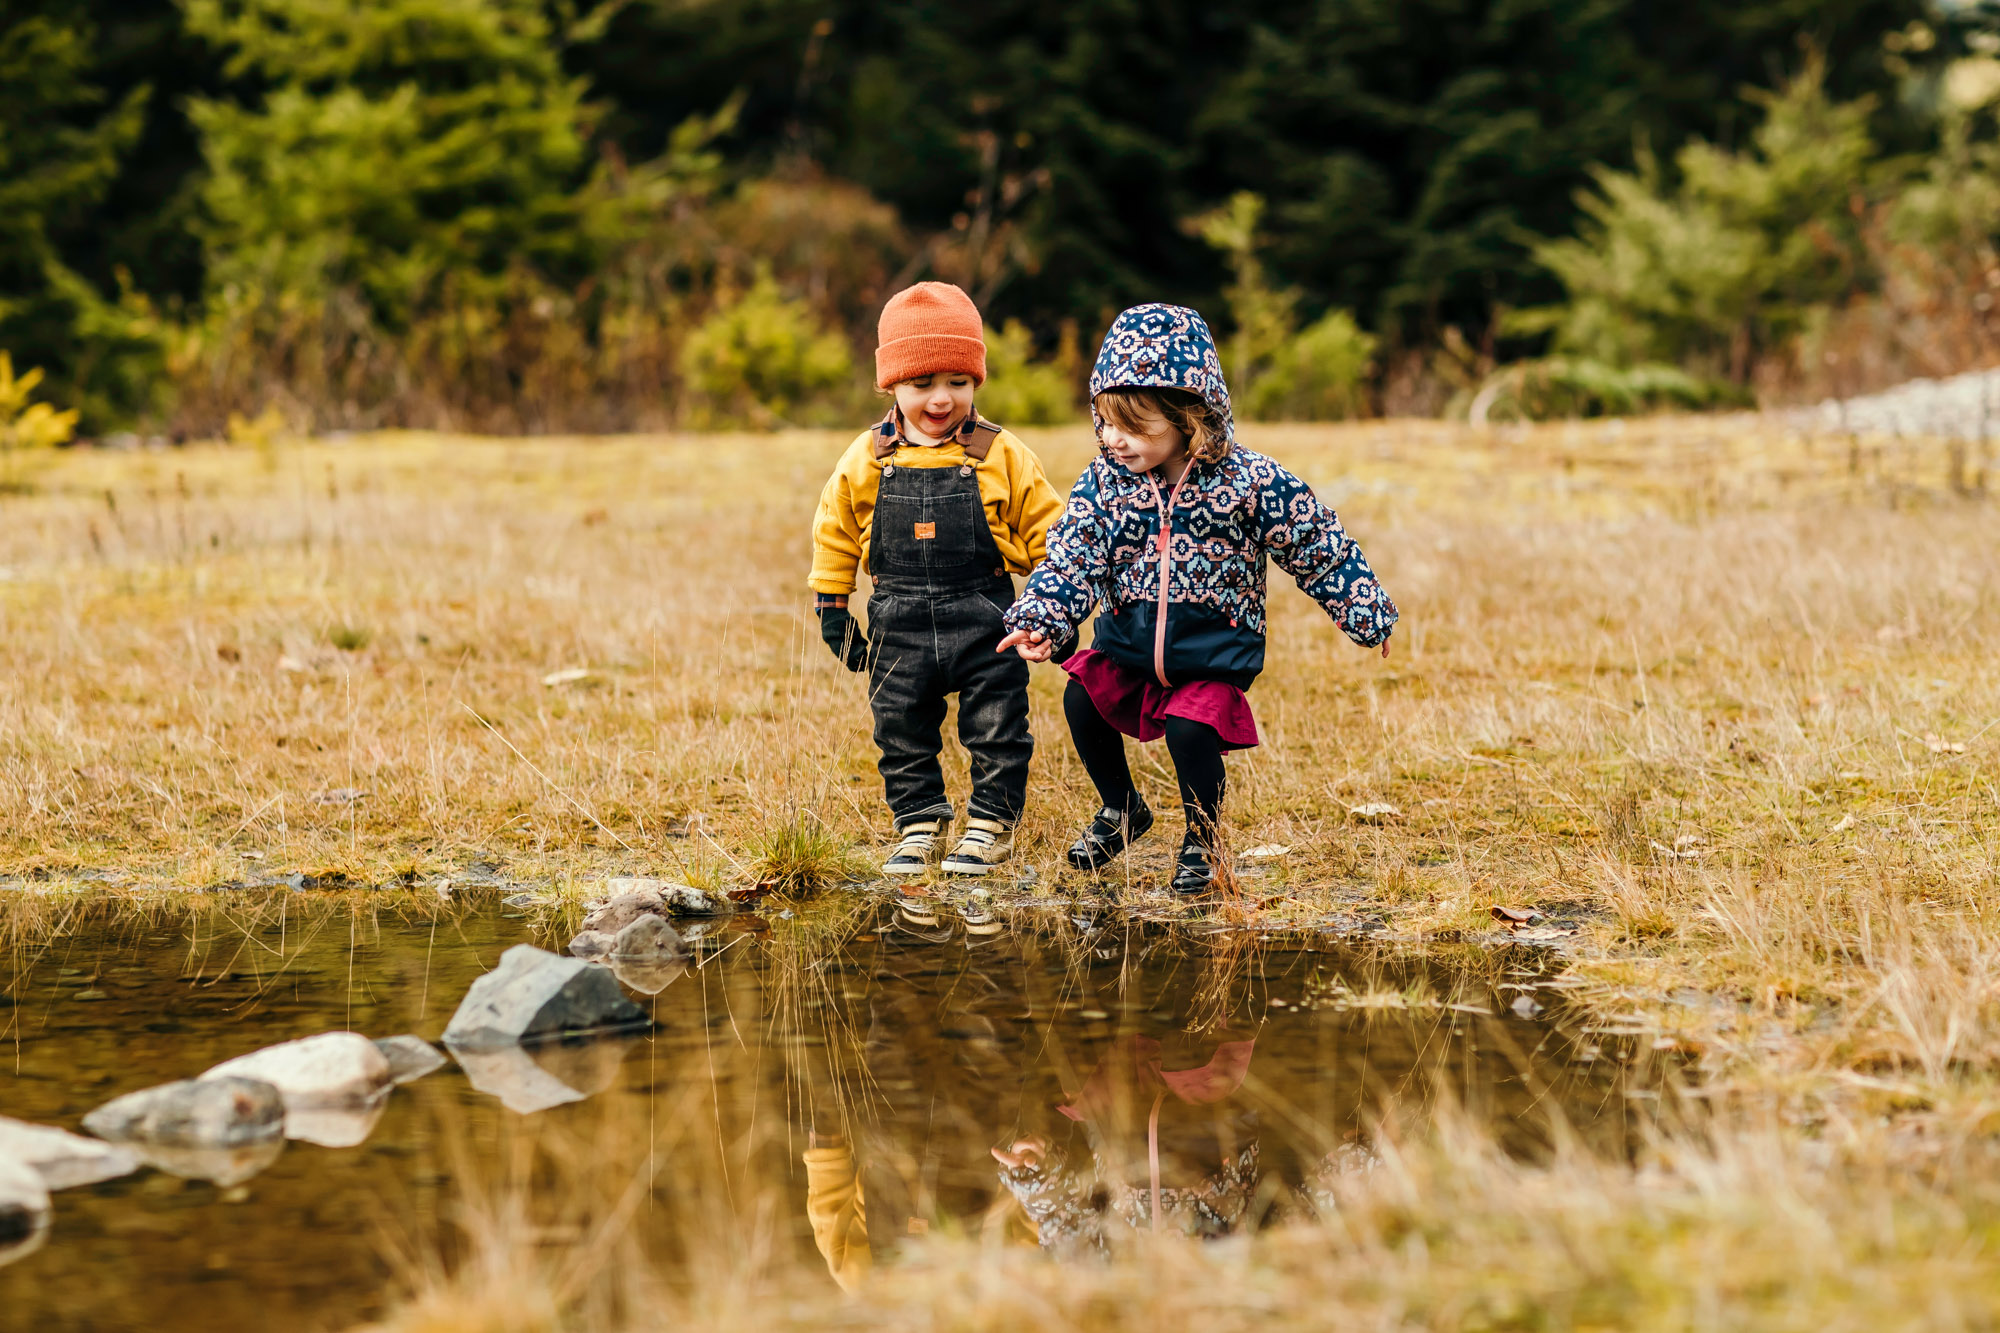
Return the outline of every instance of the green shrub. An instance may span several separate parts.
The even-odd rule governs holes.
[[[1671,366],[1655,363],[1622,368],[1583,358],[1553,357],[1514,363],[1493,373],[1473,399],[1468,413],[1475,424],[1502,421],[1638,415],[1652,412],[1754,406],[1754,397],[1746,390],[1727,381],[1699,378]]]
[[[1302,331],[1284,340],[1271,354],[1263,370],[1237,398],[1247,418],[1258,420],[1318,421],[1347,419],[1362,416],[1368,407],[1367,388],[1378,339],[1359,328],[1350,312],[1335,309]]]
[[[1577,237],[1539,243],[1534,253],[1569,292],[1563,305],[1516,312],[1501,323],[1504,333],[1555,333],[1555,350],[1614,365],[1664,362],[1703,369],[1745,384],[1756,356],[1781,346],[1819,309],[1860,289],[1867,275],[1855,201],[1865,196],[1876,152],[1867,128],[1872,102],[1835,103],[1825,94],[1823,65],[1816,60],[1779,92],[1749,94],[1765,111],[1749,152],[1734,153],[1697,140],[1679,150],[1670,174],[1645,152],[1635,172],[1594,168],[1597,190],[1578,199],[1587,218]]]
[[[1296,288],[1273,286],[1259,257],[1258,229],[1264,210],[1264,199],[1248,191],[1235,194],[1227,205],[1190,221],[1189,229],[1226,256],[1234,279],[1225,292],[1235,329],[1221,349],[1237,413],[1249,420],[1332,420],[1360,416],[1367,410],[1367,385],[1378,340],[1358,327],[1350,311],[1332,310],[1301,332],[1297,308],[1303,294]]]
[[[749,425],[761,427],[793,424],[841,406],[855,374],[851,352],[842,336],[824,329],[805,302],[786,297],[768,270],[761,270],[749,290],[721,299],[714,310],[688,337],[680,355],[680,369],[690,397],[686,414],[695,426]]]
[[[1073,325],[1066,330],[1061,349],[1053,359],[1036,361],[1032,335],[1020,321],[1009,321],[1000,332],[986,329],[988,378],[979,391],[977,401],[980,415],[1004,426],[1047,426],[1076,420],[1081,414],[1079,399],[1080,364]]]

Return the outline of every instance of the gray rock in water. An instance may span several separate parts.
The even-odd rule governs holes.
[[[621,959],[665,960],[686,957],[687,950],[678,932],[663,917],[649,915],[638,918],[620,930],[615,939],[612,955]]]
[[[610,953],[614,945],[615,937],[602,931],[582,931],[571,940],[569,947],[570,954],[578,958],[593,959],[601,958]]]
[[[17,1158],[0,1155],[0,1265],[15,1261],[38,1249],[47,1235],[51,1214],[48,1190],[38,1169]]]
[[[267,1082],[239,1077],[214,1077],[166,1084],[121,1096],[90,1112],[82,1121],[85,1129],[103,1139],[190,1148],[231,1148],[283,1139],[285,1106],[280,1090]]]
[[[393,1082],[398,1085],[412,1083],[446,1064],[446,1056],[431,1044],[414,1035],[404,1034],[374,1041],[387,1061]]]
[[[366,1105],[378,1097],[391,1083],[391,1070],[385,1054],[369,1039],[355,1032],[329,1032],[278,1044],[218,1064],[199,1077],[206,1079],[237,1077],[261,1081],[279,1088],[289,1112],[321,1108]]]
[[[486,1050],[573,1033],[586,1033],[642,1025],[647,1021],[644,1012],[623,994],[611,973],[574,958],[565,958],[523,943],[505,951],[497,968],[474,981],[445,1031],[444,1043],[455,1050]]]
[[[35,1168],[50,1191],[71,1188],[127,1175],[140,1167],[140,1160],[129,1149],[53,1127],[0,1117],[0,1158],[15,1158]]]

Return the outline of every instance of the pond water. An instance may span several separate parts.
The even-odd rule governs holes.
[[[972,1232],[1076,1255],[1112,1242],[1127,1227],[1233,1231],[1307,1210],[1332,1173],[1370,1168],[1370,1133],[1383,1117],[1422,1117],[1443,1098],[1488,1121],[1512,1152],[1542,1152],[1556,1120],[1609,1153],[1628,1148],[1652,1073],[1630,1047],[1582,1032],[1566,1015],[1551,960],[1525,947],[1415,954],[1310,935],[1256,936],[1110,918],[963,916],[856,898],[781,920],[742,914],[701,933],[691,968],[625,978],[654,1020],[644,1035],[536,1048],[513,1068],[445,1068],[396,1092],[337,1149],[294,1140],[250,1178],[219,1183],[152,1171],[58,1194],[47,1243],[0,1270],[0,1325],[94,1330],[337,1329],[384,1313],[410,1263],[447,1263],[466,1246],[466,1219],[526,1215],[534,1245],[583,1243],[605,1216],[626,1217],[634,1252],[674,1280],[758,1247],[843,1285],[929,1232]],[[281,1040],[337,1029],[437,1038],[468,985],[516,942],[563,949],[564,923],[486,896],[444,904],[410,895],[235,894],[149,908],[87,900],[14,921],[0,980],[0,1114],[72,1128],[101,1102]]]

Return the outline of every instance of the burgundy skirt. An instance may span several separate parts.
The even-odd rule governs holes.
[[[1164,718],[1177,717],[1210,725],[1218,734],[1224,750],[1248,749],[1261,743],[1247,696],[1239,687],[1216,681],[1195,681],[1164,688],[1157,680],[1094,649],[1079,649],[1062,666],[1083,687],[1099,714],[1116,730],[1144,742],[1164,736]]]

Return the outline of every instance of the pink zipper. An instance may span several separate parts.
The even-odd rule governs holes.
[[[1158,540],[1159,588],[1154,651],[1156,675],[1163,687],[1172,688],[1164,669],[1171,563],[1171,515],[1192,466],[1191,461],[1174,485],[1170,498],[1163,497],[1157,477],[1152,473],[1147,473],[1157,503],[1160,507],[1161,525]]]

